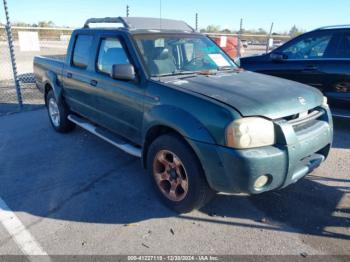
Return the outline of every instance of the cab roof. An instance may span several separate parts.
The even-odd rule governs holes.
[[[125,31],[129,31],[131,33],[139,33],[175,32],[173,33],[180,32],[192,33],[196,32],[193,28],[183,21],[177,20],[157,18],[135,17],[108,17],[104,18],[91,18],[86,21],[84,25],[84,29],[117,29]],[[98,24],[108,24],[108,27],[99,27]],[[114,23],[117,26],[113,26]]]

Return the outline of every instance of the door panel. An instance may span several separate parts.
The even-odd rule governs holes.
[[[350,59],[336,59],[328,61],[330,62],[324,65],[324,69],[326,76],[325,85],[323,90],[325,94],[328,98],[331,105],[337,107],[345,108],[350,109]]]
[[[92,120],[96,118],[96,114],[94,106],[96,103],[96,90],[90,84],[91,79],[90,75],[84,70],[80,70],[76,68],[69,68],[68,70],[64,70],[63,74],[64,76],[64,86],[65,98],[72,110]]]
[[[334,51],[328,56],[333,58],[327,68],[327,72],[328,76],[327,80],[327,84],[325,88],[325,93],[329,100],[332,106],[343,108],[350,109],[350,30],[345,30],[343,31],[339,31],[338,36],[339,40]]]
[[[94,38],[94,35],[86,35],[82,34],[76,36],[72,58],[70,65],[65,66],[63,72],[63,81],[65,96],[66,101],[72,110],[92,120],[96,119],[96,112],[95,114],[94,104],[96,104],[95,95],[95,90],[90,84],[91,78],[90,73],[88,69],[89,65],[89,61],[91,57]]]
[[[107,76],[100,76],[96,88],[96,93],[98,116],[98,123],[135,143],[139,143],[141,138],[141,132],[143,116],[143,106],[144,92],[138,85],[124,82],[112,79]]]
[[[270,64],[268,66],[264,66],[261,71],[260,69],[258,72],[275,76],[304,83],[308,81],[307,80],[304,74],[304,70],[307,66],[307,63],[304,61],[292,61],[284,60],[279,62],[271,61],[267,62]]]
[[[327,63],[327,61],[323,59],[327,56],[329,49],[332,49],[334,45],[334,38],[332,32],[315,32],[302,36],[277,50],[275,52],[285,58],[280,61],[270,61],[271,67],[265,73],[296,81],[322,89],[324,88],[324,82],[325,78],[324,67]]]
[[[110,76],[113,64],[124,64],[131,63],[131,61],[124,46],[119,38],[106,36],[107,37],[102,36],[96,66],[96,71],[94,74],[96,82],[95,92],[97,101],[96,108],[98,111],[98,123],[107,128],[137,144],[141,143],[141,134],[143,115],[144,93],[144,89],[142,89],[137,81],[132,81],[128,82],[112,79]]]

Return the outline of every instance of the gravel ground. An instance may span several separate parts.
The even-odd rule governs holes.
[[[27,230],[48,254],[55,255],[157,254],[209,254],[218,255],[227,254],[304,255],[350,255],[350,122],[336,120],[335,143],[328,161],[308,177],[284,190],[251,197],[243,195],[220,195],[204,209],[184,215],[178,215],[161,205],[152,190],[151,181],[142,169],[138,159],[129,156],[97,138],[78,128],[71,134],[63,135],[55,133],[49,125],[45,109],[0,117],[0,196],[25,226]],[[0,254],[21,254],[21,250],[0,223]]]

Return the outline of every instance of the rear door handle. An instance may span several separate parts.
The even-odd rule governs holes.
[[[90,85],[96,87],[98,83],[96,80],[91,80],[90,83]]]
[[[67,78],[72,78],[73,77],[72,73],[67,73]]]

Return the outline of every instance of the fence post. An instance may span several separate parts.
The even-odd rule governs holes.
[[[129,17],[130,13],[130,8],[128,4],[126,7],[126,16]]]
[[[242,57],[241,56],[241,37],[243,29],[243,20],[241,17],[240,24],[240,28],[237,39],[237,50],[238,58]]]
[[[6,29],[7,37],[10,53],[11,60],[15,85],[16,88],[17,98],[20,109],[22,109],[23,105],[21,92],[20,85],[17,72],[16,58],[15,55],[13,41],[13,37],[9,14],[6,0],[3,0],[4,7],[6,19]]]

